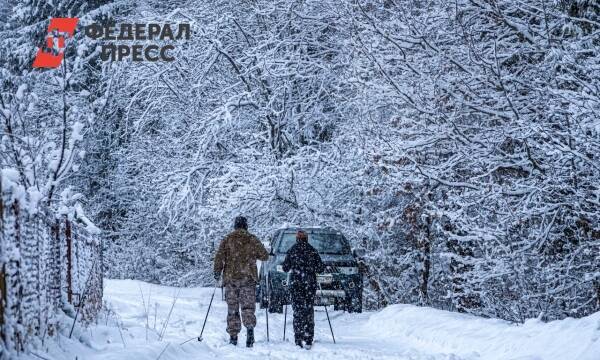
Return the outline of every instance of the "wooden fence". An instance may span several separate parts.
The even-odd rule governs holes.
[[[0,192],[0,275],[0,348],[17,352],[24,351],[34,338],[44,339],[55,334],[61,325],[57,314],[59,309],[72,317],[79,307],[79,319],[86,323],[94,320],[102,305],[103,276],[102,247],[99,235],[88,231],[86,225],[75,211],[67,215],[56,216],[42,206],[33,208],[20,204],[11,194]]]

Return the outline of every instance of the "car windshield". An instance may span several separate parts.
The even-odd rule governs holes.
[[[350,250],[342,235],[334,233],[318,233],[308,232],[308,241],[319,253],[326,254],[346,254],[350,252]],[[296,241],[296,233],[284,233],[281,241],[277,249],[279,253],[287,253],[288,251]]]

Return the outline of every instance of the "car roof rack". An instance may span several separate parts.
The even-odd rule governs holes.
[[[278,230],[291,232],[289,231],[296,231],[301,230],[309,232],[329,232],[340,233],[341,235],[341,231],[338,230],[329,226],[288,226],[278,229]]]

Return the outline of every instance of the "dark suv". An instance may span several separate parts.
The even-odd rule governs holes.
[[[362,305],[363,277],[358,268],[357,258],[364,255],[364,251],[359,249],[352,251],[347,240],[340,232],[330,228],[309,227],[302,228],[308,235],[308,241],[319,253],[325,265],[325,272],[317,277],[320,288],[316,293],[315,305],[334,305],[335,309],[342,309],[351,312],[362,312]],[[268,306],[270,312],[283,312],[283,304],[290,304],[290,298],[288,288],[288,273],[283,272],[281,265],[285,258],[287,252],[296,241],[296,233],[300,228],[291,227],[277,230],[270,241],[270,259],[260,268],[259,283],[257,287],[257,301],[262,309]]]

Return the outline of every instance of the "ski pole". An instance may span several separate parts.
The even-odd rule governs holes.
[[[330,329],[334,344],[336,343],[333,331],[332,326],[328,312],[327,305],[324,305],[328,322],[329,324]],[[318,282],[320,291],[322,292],[321,284],[319,283]]]
[[[214,287],[213,291],[209,305],[204,321],[201,331],[201,332],[197,339],[200,343],[203,339],[202,340],[203,331],[204,331],[207,320],[212,304],[216,290],[218,286],[218,284]]]
[[[267,334],[267,342],[269,342],[269,327],[268,323],[269,325],[268,314],[268,308],[265,308],[266,318]]]
[[[284,324],[283,337],[283,341],[287,340],[286,339],[286,333],[287,315],[287,297],[286,295],[286,300],[284,306],[285,306],[284,315]],[[288,272],[287,276],[286,283],[289,288],[290,285],[290,273]]]
[[[329,316],[328,312],[327,305],[324,305],[329,325],[332,336],[332,338],[335,345],[336,343],[336,342],[333,331],[331,322]]]
[[[213,301],[216,290],[216,288],[219,286],[218,281],[213,290],[213,291],[207,312],[205,318],[201,332],[201,333],[198,337],[194,337],[187,340],[179,345],[183,345],[195,339],[197,339],[199,342],[202,341],[202,336],[206,323],[209,312]],[[222,285],[220,289],[223,289]]]
[[[284,322],[283,337],[283,341],[287,340],[286,339],[286,329],[287,313],[287,302],[285,305],[284,318]]]
[[[267,306],[265,307],[267,334],[267,342],[269,342],[269,318],[268,314],[269,310],[270,299],[269,280],[268,273],[267,271],[266,280],[267,296],[267,300],[266,302]]]

